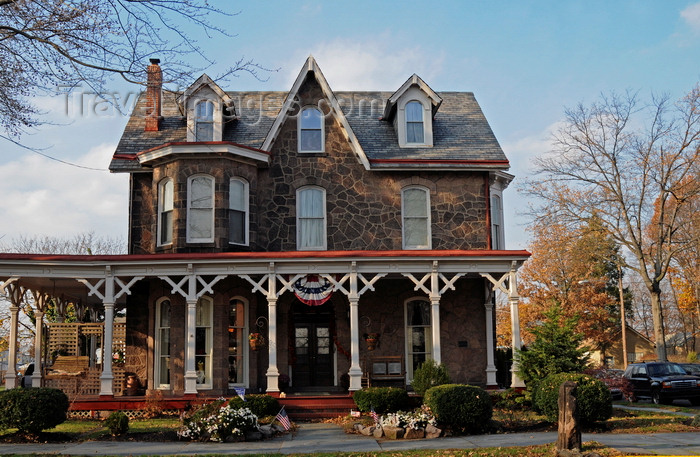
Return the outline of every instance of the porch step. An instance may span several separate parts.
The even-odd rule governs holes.
[[[285,407],[285,410],[292,420],[296,420],[301,421],[306,420],[338,417],[348,415],[352,409],[357,408],[351,396],[346,393],[341,395],[300,395],[288,396],[285,398],[278,398],[279,403]]]

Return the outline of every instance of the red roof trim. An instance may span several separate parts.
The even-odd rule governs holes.
[[[113,155],[113,159],[135,160],[137,160],[137,158],[136,154],[114,153],[116,154]]]
[[[498,165],[509,165],[509,160],[495,160],[491,161],[481,160],[469,160],[447,159],[370,159],[370,163],[403,163],[407,164],[414,163],[418,163],[422,164],[427,163],[436,163],[459,164]]]
[[[373,251],[359,250],[357,251],[296,251],[274,252],[240,252],[206,253],[154,254],[124,255],[67,255],[33,254],[0,253],[0,261],[10,260],[25,261],[82,261],[109,262],[114,261],[197,260],[237,260],[315,258],[328,259],[348,257],[378,258],[395,257],[416,257],[427,258],[436,257],[440,258],[453,257],[528,257],[532,254],[525,250],[405,250]]]
[[[181,146],[204,145],[229,145],[249,150],[266,154],[271,155],[270,151],[266,151],[248,146],[228,141],[209,141],[205,142],[170,142],[136,153],[137,156],[163,148],[173,146]]]

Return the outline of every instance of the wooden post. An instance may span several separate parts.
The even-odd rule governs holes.
[[[577,383],[573,381],[566,381],[560,386],[559,390],[558,405],[559,409],[558,420],[558,430],[557,451],[568,450],[580,451],[581,447],[581,431],[578,422],[576,391]]]

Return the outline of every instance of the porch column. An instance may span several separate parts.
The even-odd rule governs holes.
[[[114,313],[114,302],[103,302],[105,315],[104,330],[104,335],[102,363],[103,369],[100,378],[101,387],[100,396],[111,396],[114,394],[113,389],[113,380],[114,378],[112,370],[113,354],[113,335]]]
[[[431,309],[431,323],[432,335],[433,359],[437,365],[441,363],[440,321],[440,295],[438,269],[438,262],[434,260],[431,276],[431,291],[430,295]]]
[[[185,373],[184,377],[185,387],[184,394],[197,394],[197,375],[195,367],[196,333],[196,312],[197,300],[192,298],[191,293],[186,300],[187,311],[186,320],[186,340],[185,363]],[[190,279],[194,281],[194,276]]]
[[[11,318],[10,325],[8,360],[8,365],[5,376],[5,386],[7,390],[18,386],[16,366],[17,364],[17,347],[18,325],[19,306],[15,304],[13,299],[13,303],[10,307]]]
[[[486,367],[487,387],[497,386],[497,378],[496,380],[497,369],[495,365],[494,330],[493,325],[493,312],[494,306],[493,301],[495,294],[491,293],[486,283],[485,285],[486,293],[485,309],[487,353],[487,365]]]
[[[279,383],[278,385],[279,372],[277,364],[277,311],[276,274],[272,263],[268,275],[268,288],[267,292],[268,310],[268,356],[269,362],[266,374],[267,380],[267,388],[266,392],[279,392]]]
[[[43,327],[43,316],[44,314],[42,310],[35,310],[35,337],[34,372],[32,375],[32,387],[41,387],[42,379],[42,353]]]
[[[349,391],[356,391],[361,389],[362,371],[360,366],[359,353],[360,349],[359,340],[359,296],[358,292],[356,264],[353,261],[350,279],[350,290],[348,295],[350,310],[351,355],[351,365],[348,373],[350,380]]]
[[[111,268],[108,267],[106,272],[105,285],[103,300],[103,305],[105,314],[104,331],[104,339],[102,347],[103,354],[102,361],[102,373],[100,377],[100,396],[113,396],[113,380],[114,378],[112,370],[113,335],[114,313],[115,300],[114,295],[114,278],[111,272]]]
[[[513,357],[511,387],[516,388],[524,388],[525,384],[520,378],[517,373],[519,366],[519,358],[516,351],[521,349],[520,325],[519,316],[519,295],[517,289],[517,279],[515,262],[513,262],[509,275],[509,302],[511,314],[512,341],[513,353]]]

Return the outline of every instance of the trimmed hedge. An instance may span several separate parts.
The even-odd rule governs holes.
[[[548,418],[550,422],[556,423],[558,419],[558,407],[559,387],[566,381],[574,381],[578,383],[576,392],[578,416],[582,424],[588,425],[609,419],[612,415],[612,402],[609,389],[603,382],[591,376],[577,373],[558,373],[546,377],[539,384],[534,394],[534,401],[536,409]]]
[[[416,394],[423,396],[429,388],[450,383],[451,381],[446,367],[443,363],[437,364],[433,359],[428,359],[419,366],[414,372],[413,380],[411,384]]]
[[[53,428],[66,420],[69,403],[68,397],[61,390],[49,388],[31,388],[25,389],[17,388],[0,392],[0,430],[11,428],[17,428],[21,433],[37,435],[43,430]]]
[[[280,405],[277,399],[265,394],[249,394],[251,395],[245,395],[246,402],[242,400],[237,396],[230,399],[229,404],[232,408],[238,409],[243,408],[247,408],[258,417],[275,416],[281,409]]]
[[[126,434],[129,428],[129,419],[127,415],[120,411],[113,411],[108,417],[105,421],[105,425],[110,431],[113,436],[120,436]]]
[[[447,384],[434,387],[427,390],[424,397],[424,403],[429,407],[440,424],[446,425],[463,432],[481,432],[489,426],[492,415],[492,405],[490,396],[484,389],[475,386],[458,384]]]
[[[404,410],[410,405],[410,400],[407,392],[405,389],[393,387],[371,387],[354,392],[353,399],[359,410],[365,412],[369,412],[373,407],[377,414],[382,414]]]

